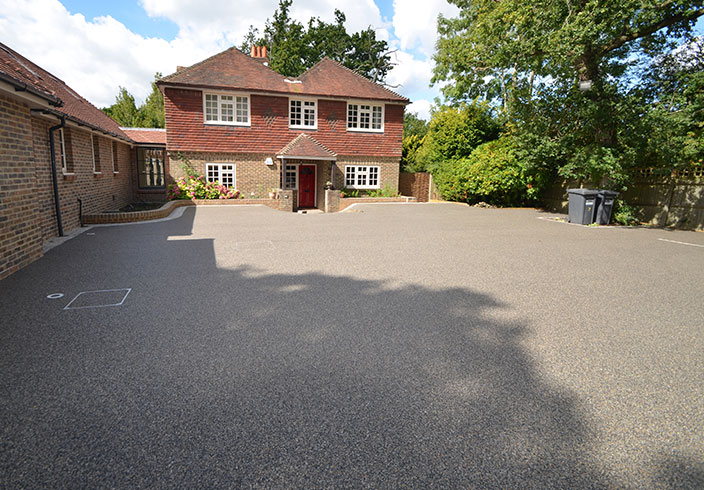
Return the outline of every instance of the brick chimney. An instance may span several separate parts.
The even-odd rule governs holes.
[[[252,58],[256,59],[264,64],[268,66],[267,47],[263,46],[252,45],[250,54]]]

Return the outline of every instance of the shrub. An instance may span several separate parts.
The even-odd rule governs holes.
[[[189,175],[178,180],[174,183],[168,186],[167,194],[167,198],[172,200],[179,199],[236,199],[240,197],[239,191],[233,188],[222,185],[218,182],[208,182],[203,175],[198,176],[194,175]]]
[[[397,190],[387,185],[383,187],[385,188],[368,190],[366,193],[368,197],[395,197],[401,195]]]
[[[621,199],[617,199],[614,204],[612,219],[615,222],[621,225],[628,226],[634,226],[640,224],[635,215],[635,210]]]
[[[468,157],[451,161],[441,167],[433,176],[440,192],[445,199],[473,203],[483,201],[493,205],[502,206],[524,205],[535,201],[545,184],[545,178],[542,173],[530,173],[515,155],[515,141],[510,136],[505,136],[500,139],[479,145]]]

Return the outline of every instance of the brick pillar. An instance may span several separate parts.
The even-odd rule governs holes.
[[[284,211],[291,212],[295,212],[297,209],[297,190],[284,190],[280,192],[279,206],[279,210]]]
[[[331,190],[327,189],[329,190],[325,190],[325,202],[324,211],[327,213],[339,212],[340,208],[341,191],[337,190]]]

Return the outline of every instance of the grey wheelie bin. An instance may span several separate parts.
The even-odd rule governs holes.
[[[596,209],[597,190],[577,188],[567,190],[569,198],[568,205],[568,219],[570,223],[574,223],[587,225],[593,223]]]
[[[596,214],[595,222],[600,225],[608,225],[610,221],[615,199],[619,193],[614,191],[606,190],[599,190],[597,195]]]

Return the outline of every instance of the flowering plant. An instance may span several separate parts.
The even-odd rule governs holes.
[[[179,199],[236,199],[240,196],[240,192],[232,187],[228,187],[217,182],[208,182],[203,175],[189,175],[180,179],[168,186],[167,195],[168,199],[174,200]]]

